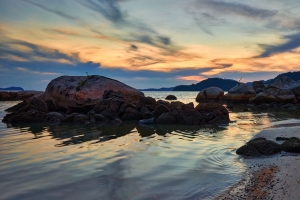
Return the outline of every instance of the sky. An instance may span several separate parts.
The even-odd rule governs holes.
[[[281,73],[291,71],[300,71],[300,0],[147,0],[6,0],[0,0],[0,87],[20,86],[27,90],[44,90],[49,82],[55,78],[64,75],[84,76],[89,75],[101,75],[116,79],[138,89],[168,87],[196,83],[207,78],[216,77],[238,80],[242,77],[242,82],[270,79]]]

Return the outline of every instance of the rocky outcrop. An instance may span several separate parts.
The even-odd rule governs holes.
[[[296,97],[292,91],[286,89],[282,89],[274,87],[272,87],[263,92],[262,92],[258,94],[252,99],[250,100],[254,103],[263,103],[278,102],[282,102],[286,103],[290,102],[294,102],[296,101]]]
[[[7,114],[3,121],[7,123],[36,122],[45,122],[58,123],[62,122],[78,124],[95,123],[109,123],[115,125],[120,125],[123,121],[132,120],[144,120],[142,122],[169,124],[202,125],[216,123],[229,123],[229,115],[227,109],[222,105],[215,103],[209,103],[199,104],[195,109],[193,103],[185,104],[176,100],[171,102],[161,100],[157,101],[150,97],[146,97],[140,92],[135,89],[117,81],[103,77],[96,76],[80,77],[75,77],[63,76],[51,81],[47,87],[45,94],[32,97],[11,109],[13,113]],[[114,88],[117,90],[109,90],[99,89],[99,85],[105,88]]]
[[[297,103],[297,99],[300,95],[300,83],[296,82],[293,80],[287,77],[280,77],[272,84],[271,84],[266,88],[262,88],[263,83],[253,82],[253,87],[258,89],[255,91],[259,92],[256,96],[250,99],[251,102],[260,105],[268,103]]]
[[[57,107],[61,107],[68,108],[69,106],[73,106],[89,104],[96,104],[103,95],[105,90],[111,90],[120,92],[124,97],[125,101],[133,103],[136,103],[140,101],[140,97],[144,97],[144,94],[138,90],[116,80],[100,76],[92,75],[94,76],[62,76],[55,79],[50,82],[47,87],[45,93],[45,101],[53,101]]]
[[[237,149],[236,153],[239,155],[248,156],[258,157],[262,155],[270,155],[278,153],[282,150],[282,147],[278,144],[272,141],[268,140],[267,140],[264,138],[257,138],[250,141],[238,149]]]
[[[173,95],[169,95],[164,99],[169,100],[177,100],[177,97]]]
[[[39,94],[43,94],[43,92],[35,91],[26,91],[14,92],[0,91],[0,101],[16,101],[29,99],[29,98]]]
[[[217,100],[221,97],[224,96],[224,91],[221,89],[217,87],[210,87],[205,89],[204,89],[199,92],[196,98],[196,102],[204,102],[210,100]]]

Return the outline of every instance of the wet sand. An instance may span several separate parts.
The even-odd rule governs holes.
[[[280,153],[269,157],[251,158],[243,158],[242,162],[246,165],[247,171],[243,180],[230,188],[215,199],[220,200],[244,200],[261,199],[265,200],[269,199],[276,200],[293,200],[300,199],[300,194],[299,190],[300,184],[300,154],[287,153],[283,151]],[[271,124],[270,128],[261,131],[252,138],[263,137],[278,143],[282,143],[284,141],[276,141],[276,137],[296,137],[300,138],[300,120],[289,120]]]

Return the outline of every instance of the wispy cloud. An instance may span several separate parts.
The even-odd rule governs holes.
[[[54,28],[52,29],[44,29],[44,31],[51,33],[66,35],[71,36],[80,36],[82,35],[78,32],[72,30],[64,29]]]
[[[202,7],[204,9],[208,9],[215,12],[220,14],[221,13],[230,15],[241,16],[245,17],[250,18],[262,19],[274,16],[279,11],[273,10],[265,9],[253,7],[248,5],[234,2],[230,2],[214,0],[196,0],[198,7]]]
[[[282,37],[286,41],[281,44],[276,45],[272,45],[260,44],[259,46],[263,48],[264,51],[257,57],[268,57],[274,54],[282,53],[285,52],[289,52],[300,47],[300,33],[296,33],[298,34],[287,35]]]
[[[52,75],[50,76],[57,75],[61,75],[60,73],[52,72],[44,72],[34,71],[27,68],[21,67],[16,67],[16,70],[28,73],[39,75]]]
[[[69,55],[62,53],[58,50],[52,49],[35,44],[24,41],[19,40],[15,40],[6,38],[6,40],[1,42],[0,47],[0,58],[13,59],[24,61],[40,61],[42,60],[56,62],[65,62],[73,64],[75,64],[80,61],[79,60],[79,54],[77,53],[73,53]]]
[[[117,24],[125,23],[126,21],[125,17],[126,15],[125,13],[120,10],[118,3],[121,0],[97,0],[95,1],[91,0],[81,1],[77,0],[77,2],[86,7],[99,13],[112,23]]]

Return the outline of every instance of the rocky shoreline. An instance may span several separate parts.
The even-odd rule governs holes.
[[[196,106],[192,103],[185,104],[176,100],[176,96],[171,96],[165,97],[171,101],[157,100],[151,97],[145,97],[143,93],[119,81],[100,76],[62,76],[51,81],[48,85],[45,92],[29,98],[17,105],[5,111],[11,112],[4,117],[3,122],[12,124],[15,123],[32,123],[45,122],[82,124],[89,123],[104,123],[108,122],[117,125],[121,125],[122,121],[137,120],[141,123],[175,124],[198,125],[225,123],[230,123],[228,110],[221,104],[211,102],[207,103],[202,103]]]
[[[297,82],[287,77],[282,77],[276,80],[273,84],[266,86],[260,81],[253,82],[253,87],[243,83],[239,83],[227,92],[229,93],[224,95],[224,91],[217,87],[210,87],[203,90],[198,93],[196,100],[199,104],[196,106],[192,103],[185,104],[177,100],[176,96],[170,94],[166,98],[167,101],[161,100],[157,100],[151,97],[145,97],[144,93],[116,80],[101,76],[94,75],[90,76],[61,76],[51,81],[44,92],[30,93],[19,93],[13,94],[7,93],[3,93],[0,99],[23,100],[23,102],[6,110],[10,113],[4,117],[3,122],[8,123],[24,123],[49,122],[61,123],[61,122],[81,124],[100,122],[111,122],[116,125],[120,125],[122,121],[133,120],[139,120],[139,123],[150,124],[156,123],[161,124],[175,124],[198,125],[230,123],[228,108],[229,109],[236,105],[245,105],[244,111],[263,109],[269,110],[274,109],[300,110],[300,81]]]
[[[300,174],[297,172],[300,165],[300,154],[288,152],[287,150],[282,150],[271,156],[263,156],[259,158],[250,157],[248,156],[244,157],[243,162],[246,168],[246,173],[244,178],[238,183],[214,199],[221,200],[233,200],[248,199],[279,200],[283,199],[288,200],[300,199],[300,195],[298,191],[298,186],[300,182]],[[266,129],[260,132],[253,137],[253,140],[260,138],[265,138],[274,143],[278,142],[278,138],[300,138],[300,122],[298,119],[296,122],[284,121],[272,125],[272,128]],[[298,150],[300,150],[300,146],[298,143]]]

